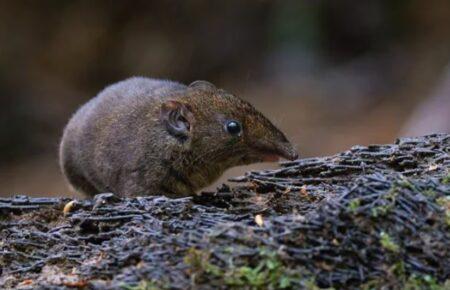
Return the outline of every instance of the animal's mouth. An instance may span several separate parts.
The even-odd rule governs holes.
[[[266,145],[261,144],[255,145],[255,149],[259,158],[264,162],[275,162],[282,158],[289,160],[294,160],[298,158],[298,154],[291,144],[287,142],[282,142],[282,143]]]
[[[266,154],[262,155],[262,161],[265,162],[276,162],[280,160],[280,156],[276,154]]]
[[[275,162],[279,161],[282,157],[281,155],[273,150],[262,150],[258,148],[256,151],[258,152],[256,154],[258,158],[262,162]]]

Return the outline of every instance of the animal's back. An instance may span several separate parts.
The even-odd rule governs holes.
[[[143,134],[143,130],[149,130],[152,123],[156,121],[151,119],[152,108],[158,103],[169,97],[173,97],[174,92],[185,90],[185,86],[176,82],[138,77],[134,77],[109,86],[80,108],[72,117],[65,129],[60,146],[60,164],[65,176],[76,189],[91,195],[106,191],[116,191],[122,189],[110,187],[114,185],[114,179],[120,179],[121,171],[133,169],[138,161],[132,158],[140,158],[139,152],[129,153],[138,150],[148,141],[138,137]],[[149,119],[144,115],[150,114]]]

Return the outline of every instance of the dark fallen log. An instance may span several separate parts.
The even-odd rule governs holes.
[[[66,198],[30,198],[23,196],[0,199],[0,287],[30,289],[42,288],[133,289],[220,289],[235,288],[262,289],[330,287],[341,288],[418,287],[414,288],[450,287],[450,135],[433,135],[419,138],[402,139],[391,145],[356,146],[338,155],[321,158],[313,158],[282,163],[279,169],[249,173],[235,180],[234,186],[224,185],[215,192],[205,192],[193,198],[171,199],[159,196],[121,199],[111,194],[98,195],[95,199],[71,202]]]

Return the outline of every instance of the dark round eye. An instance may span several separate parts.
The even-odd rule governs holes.
[[[238,121],[230,120],[232,121],[228,121],[225,125],[225,128],[228,133],[232,135],[238,135],[241,133],[242,129],[241,125]]]

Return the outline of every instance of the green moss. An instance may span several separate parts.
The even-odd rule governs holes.
[[[390,267],[387,273],[388,277],[391,277],[390,281],[391,285],[390,285],[389,289],[418,290],[426,289],[433,290],[443,290],[450,289],[450,280],[448,280],[443,283],[439,283],[436,278],[429,275],[425,275],[413,274],[407,275],[403,260]],[[380,278],[371,280],[361,285],[361,289],[366,290],[372,290],[386,288],[386,279]]]
[[[196,274],[204,274],[202,273],[211,274],[217,276],[223,275],[222,270],[218,267],[210,263],[210,253],[206,251],[198,250],[194,248],[189,249],[187,254],[184,258],[184,262],[191,267],[190,272]]]
[[[392,203],[387,205],[374,207],[371,210],[371,215],[374,217],[384,216],[388,214],[389,212],[393,207]]]
[[[440,197],[436,199],[436,203],[442,207],[446,208],[450,208],[450,196],[444,196]]]
[[[360,289],[366,290],[389,289],[415,290],[421,290],[425,289],[430,290],[446,290],[450,289],[450,279],[446,280],[444,283],[440,283],[433,277],[429,275],[419,275],[413,274],[405,278],[404,276],[398,277],[397,285],[391,285],[391,287],[386,288],[386,281],[383,279],[374,279],[362,284]]]
[[[406,188],[415,191],[417,191],[417,189],[412,182],[405,177],[403,177],[395,183],[394,188],[394,190],[396,186],[397,187]]]
[[[393,240],[388,233],[387,233],[383,231],[380,234],[380,242],[383,248],[384,248],[392,252],[396,252],[395,253],[399,252],[399,247]]]
[[[428,190],[424,190],[423,193],[426,196],[430,198],[435,198],[437,194],[436,191],[435,191],[431,189],[426,189]]]
[[[376,218],[377,217],[384,216],[388,214],[395,206],[396,200],[399,193],[398,190],[398,185],[394,185],[384,197],[386,204],[373,207],[371,210],[371,215]],[[401,181],[405,184],[411,184],[406,180]]]
[[[259,252],[257,265],[253,267],[247,265],[238,267],[234,266],[232,262],[222,269],[210,262],[210,252],[194,249],[190,249],[184,260],[186,264],[190,267],[189,271],[194,282],[202,276],[209,276],[223,281],[224,285],[237,288],[245,286],[251,289],[282,289],[291,288],[294,283],[298,285],[302,281],[302,277],[298,271],[293,271],[285,267],[280,260],[276,252],[268,251],[264,249]]]
[[[448,290],[450,286],[450,280],[448,280],[444,283],[443,284],[439,284],[437,280],[433,277],[429,275],[420,275],[412,274],[407,280],[403,288],[405,290],[419,290],[423,289],[438,290]]]
[[[120,286],[125,290],[161,290],[164,289],[158,286],[157,286],[156,282],[152,280],[152,281],[143,280],[137,285],[136,286],[124,285]]]
[[[351,212],[355,213],[360,206],[361,200],[358,198],[354,198],[356,199],[352,199],[349,203],[348,207]]]
[[[448,173],[447,176],[444,177],[442,181],[443,184],[450,184],[450,173]]]
[[[442,207],[444,211],[446,225],[450,226],[450,196],[444,196],[437,199],[436,198],[436,203]]]

